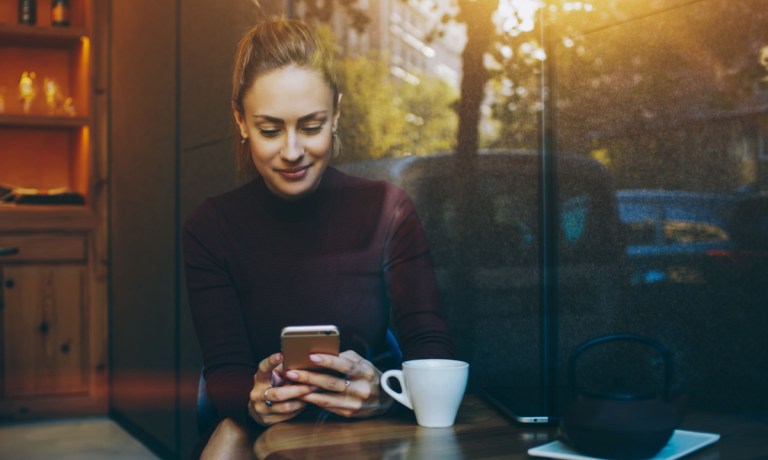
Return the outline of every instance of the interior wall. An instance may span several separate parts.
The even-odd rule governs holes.
[[[176,0],[112,0],[110,78],[110,205],[111,286],[110,293],[111,411],[151,435],[156,446],[171,452],[175,450],[176,438],[175,412],[176,308],[176,197],[177,107],[175,90],[178,78],[176,55],[178,18]]]
[[[231,109],[231,71],[235,48],[239,39],[258,19],[264,12],[257,10],[253,2],[244,0],[213,2],[206,0],[183,0],[180,12],[181,33],[180,64],[182,79],[179,110],[180,145],[179,160],[179,225],[206,198],[234,188],[237,182],[235,167],[234,141],[231,136],[233,121]],[[195,412],[196,394],[202,359],[191,321],[182,269],[180,276],[179,353],[181,374],[180,385],[180,448],[183,458],[187,458],[197,436]],[[274,4],[280,2],[261,2]]]
[[[111,258],[111,410],[117,419],[165,457],[187,458],[197,437],[195,416],[197,384],[202,361],[186,302],[179,234],[186,216],[205,198],[235,187],[236,182],[230,102],[232,61],[238,38],[261,17],[282,12],[283,2],[263,2],[260,10],[252,0],[111,0],[110,92]]]

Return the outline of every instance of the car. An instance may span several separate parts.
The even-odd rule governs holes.
[[[709,297],[733,299],[747,296],[752,300],[765,299],[765,293],[768,269],[768,195],[751,193],[708,193],[674,190],[635,189],[631,190],[618,190],[616,194],[621,220],[626,229],[628,261],[634,269],[629,282],[634,286],[670,286],[700,291]]]
[[[341,165],[339,169],[353,175],[388,181],[405,190],[413,200],[426,232],[432,251],[442,302],[461,357],[472,363],[470,382],[502,381],[514,375],[515,383],[538,383],[539,369],[540,320],[539,220],[540,216],[539,179],[539,154],[520,151],[483,151],[467,160],[450,153],[366,161]],[[562,155],[558,160],[559,252],[559,312],[562,346],[568,349],[588,336],[611,330],[613,319],[617,316],[622,282],[624,247],[612,181],[606,169],[591,158],[575,155]]]
[[[676,374],[681,385],[690,389],[691,405],[709,408],[738,407],[755,409],[755,394],[761,394],[768,383],[768,354],[756,352],[763,347],[768,321],[768,194],[739,192],[729,193],[708,193],[678,190],[629,189],[617,191],[616,196],[627,239],[627,260],[631,268],[630,283],[625,310],[630,312],[637,330],[661,338],[675,352]]]

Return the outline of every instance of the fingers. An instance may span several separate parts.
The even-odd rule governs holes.
[[[260,424],[268,426],[294,417],[305,408],[306,402],[299,398],[317,389],[307,385],[283,385],[284,381],[278,368],[283,363],[283,357],[281,353],[274,353],[260,362],[257,371],[254,375],[254,384],[250,393],[248,411],[252,418]]]
[[[311,393],[302,398],[305,402],[324,408],[330,412],[346,417],[353,417],[360,413],[367,401],[365,400],[336,393]]]
[[[311,361],[321,367],[334,371],[339,374],[344,375],[351,379],[371,378],[375,375],[374,366],[355,352],[350,350],[342,353],[338,356],[323,354],[313,354],[309,357]],[[306,376],[310,372],[306,371],[289,371],[285,374],[288,379],[294,380],[293,376],[299,373]],[[322,373],[312,372],[317,376],[322,376],[327,375]],[[308,382],[314,384],[316,382]]]
[[[258,379],[262,379],[262,381],[269,381],[270,378],[274,370],[282,363],[283,357],[282,353],[275,353],[262,360],[259,364],[257,372],[254,376],[255,381]]]
[[[345,377],[316,372],[294,370],[286,372],[285,377],[296,382],[312,385],[327,391],[321,392],[313,392],[301,397],[303,401],[322,407],[329,411],[345,417],[367,417],[381,412],[385,406],[379,388],[379,378],[381,374],[372,364],[353,351],[348,351],[336,356],[319,354],[309,356],[312,361],[322,367],[341,373]]]
[[[291,414],[295,412],[299,412],[304,409],[306,403],[298,398],[312,392],[307,387],[303,386],[303,391],[298,391],[301,389],[292,386],[286,387],[268,387],[265,389],[261,399],[266,410],[259,412],[266,414]]]

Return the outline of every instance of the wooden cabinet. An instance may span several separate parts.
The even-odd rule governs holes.
[[[98,280],[91,275],[93,263],[88,249],[91,232],[87,230],[78,232],[39,233],[27,232],[0,232],[0,248],[17,248],[18,252],[0,257],[0,278],[2,285],[0,292],[0,328],[2,332],[0,359],[2,372],[0,380],[0,420],[13,420],[65,415],[102,413],[106,411],[106,366],[106,317]]]
[[[87,392],[88,383],[87,370],[87,314],[84,265],[31,265],[4,269],[4,346],[4,370],[3,393],[6,398],[83,393]]]
[[[36,0],[37,19],[35,25],[18,24],[18,0],[0,0],[0,248],[19,248],[17,253],[0,256],[0,334],[0,420],[10,420],[99,413],[107,412],[106,229],[105,162],[104,141],[98,130],[104,130],[103,72],[98,72],[94,30],[94,0],[71,0],[70,25],[65,27],[51,26],[51,0]]]

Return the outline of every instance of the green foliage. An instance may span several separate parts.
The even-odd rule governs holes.
[[[401,104],[397,104],[398,98],[397,88],[389,79],[388,67],[382,59],[360,57],[346,57],[337,63],[343,94],[339,127],[339,134],[342,145],[341,161],[351,161],[369,158],[378,158],[393,154],[402,145],[402,135],[406,127],[405,113]]]
[[[760,46],[768,42],[768,13],[762,0],[710,0],[698,2],[673,1],[651,5],[631,0],[592,0],[592,10],[560,11],[553,19],[558,38],[554,56],[556,69],[556,115],[559,150],[587,154],[598,154],[613,172],[619,187],[653,187],[719,190],[732,188],[750,179],[741,176],[743,156],[735,146],[748,134],[735,128],[738,122],[727,114],[737,112],[748,102],[756,77],[756,55]],[[535,134],[542,100],[539,62],[531,58],[530,50],[541,47],[538,30],[500,36],[493,56],[501,67],[494,73],[497,79],[493,115],[500,125],[498,146],[518,148],[536,147]]]
[[[401,104],[406,112],[406,118],[409,123],[402,135],[403,144],[400,150],[405,153],[417,155],[423,155],[440,151],[446,151],[454,149],[456,144],[456,134],[458,119],[455,109],[458,97],[456,91],[448,84],[438,78],[421,74],[419,77],[420,83],[417,85],[401,82],[399,90]]]
[[[338,133],[342,148],[338,162],[347,162],[366,159],[410,155],[423,155],[455,147],[457,118],[454,108],[457,96],[454,90],[446,83],[437,78],[419,74],[420,84],[414,85],[393,78],[389,71],[388,60],[381,56],[352,57],[343,55],[329,26],[323,25],[317,28],[322,40],[337,53],[336,68],[342,91],[341,113]]]
[[[342,99],[339,133],[342,144],[341,162],[408,155],[423,155],[454,148],[456,135],[456,114],[452,107],[456,99],[456,95],[449,85],[436,78],[420,75],[420,84],[414,85],[396,80],[390,76],[386,60],[374,57],[344,57],[337,64],[344,95]]]

